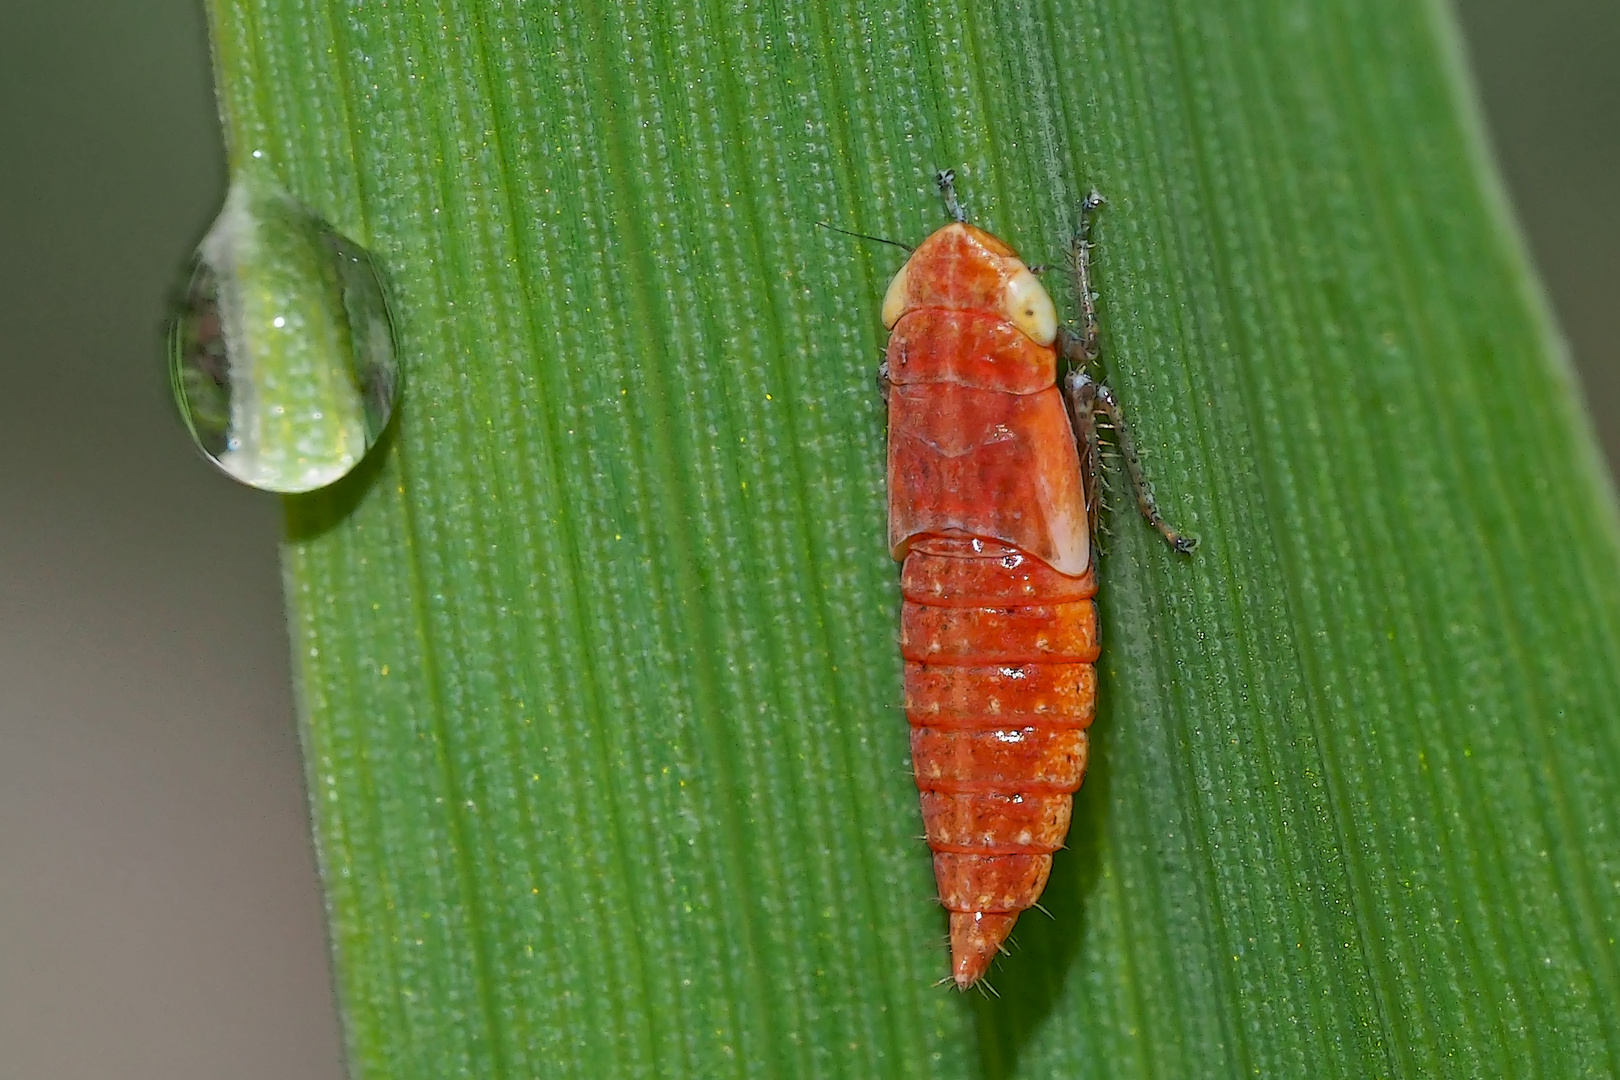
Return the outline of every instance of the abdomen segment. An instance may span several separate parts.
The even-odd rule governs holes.
[[[1044,887],[1054,851],[1065,843],[1074,792],[1081,784],[1087,760],[1087,729],[1094,715],[1097,624],[1094,572],[1071,578],[1010,546],[981,539],[929,536],[913,542],[903,570],[902,649],[905,660],[905,698],[914,766],[941,902],[950,911],[953,977],[964,988],[981,977],[1022,910],[1034,905]]]

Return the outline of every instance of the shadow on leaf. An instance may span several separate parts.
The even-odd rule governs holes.
[[[1009,952],[993,966],[988,979],[994,991],[977,997],[974,1010],[978,1030],[982,1076],[992,1079],[1016,1076],[1019,1057],[1055,1008],[1087,930],[1087,903],[1100,879],[1102,835],[1110,782],[1106,750],[1099,736],[1106,725],[1092,728],[1091,764],[1083,788],[1077,793],[1067,846],[1055,856],[1051,875],[1040,901],[1051,917],[1034,908],[1022,914],[1007,947]]]

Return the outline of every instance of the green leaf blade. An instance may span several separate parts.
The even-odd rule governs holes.
[[[223,108],[237,164],[259,150],[288,187],[374,250],[392,272],[410,371],[387,453],[333,492],[290,502],[287,577],[314,812],[355,1074],[380,1076],[1572,1075],[1620,1068],[1617,629],[1615,510],[1533,286],[1481,163],[1440,15],[1406,5],[1050,3],[1031,7],[623,5],[594,18],[537,4],[344,6],[267,0],[213,9]],[[1108,195],[1097,256],[1109,374],[1132,415],[1162,502],[1205,545],[1191,561],[1172,557],[1120,507],[1102,570],[1105,657],[1093,767],[1040,912],[1024,915],[990,1000],[932,989],[945,961],[899,706],[895,575],[884,548],[877,302],[899,254],[812,228],[818,220],[912,243],[939,222],[930,174],[957,165],[970,214],[1036,261],[1052,261],[1087,187]]]

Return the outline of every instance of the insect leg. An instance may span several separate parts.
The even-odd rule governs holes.
[[[1099,505],[1099,490],[1101,471],[1101,445],[1096,410],[1096,388],[1100,385],[1088,377],[1078,365],[1065,382],[1066,397],[1079,451],[1083,497],[1093,541],[1096,541],[1100,522]]]
[[[1164,520],[1153,496],[1133,440],[1117,400],[1110,388],[1088,374],[1085,367],[1100,355],[1100,341],[1095,304],[1098,297],[1091,284],[1091,227],[1095,212],[1106,202],[1094,188],[1082,202],[1079,225],[1071,242],[1069,255],[1082,313],[1083,333],[1079,335],[1060,327],[1056,345],[1061,355],[1072,364],[1064,384],[1080,449],[1083,491],[1094,534],[1098,526],[1097,506],[1100,487],[1101,455],[1099,413],[1106,417],[1113,429],[1120,454],[1124,459],[1140,512],[1177,552],[1189,553],[1197,547],[1198,539],[1182,535]]]
[[[1136,497],[1139,511],[1176,551],[1189,554],[1198,546],[1197,538],[1185,536],[1170,526],[1161,515],[1148,483],[1146,475],[1118,402],[1110,388],[1092,378],[1083,370],[1076,369],[1066,377],[1065,386],[1077,427],[1077,439],[1081,442],[1083,471],[1087,468],[1085,458],[1090,458],[1090,472],[1082,472],[1087,488],[1088,511],[1096,478],[1100,440],[1097,430],[1099,413],[1105,415],[1114,429],[1114,438],[1125,463]]]
[[[955,222],[965,222],[967,218],[965,212],[961,206],[954,189],[955,174],[953,169],[946,169],[936,173],[936,181],[947,212]]]
[[[886,408],[889,403],[891,384],[888,364],[886,360],[879,364],[876,376],[878,388]]]
[[[1097,295],[1092,289],[1090,275],[1090,263],[1092,244],[1090,237],[1092,218],[1105,201],[1094,188],[1083,201],[1080,214],[1080,222],[1070,246],[1069,256],[1082,313],[1083,335],[1078,345],[1085,361],[1095,360],[1101,351],[1095,306]]]

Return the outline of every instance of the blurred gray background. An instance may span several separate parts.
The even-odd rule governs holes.
[[[342,1075],[321,908],[306,823],[278,575],[279,504],[218,477],[195,455],[172,410],[162,369],[161,324],[175,276],[221,200],[224,178],[200,0],[147,0],[139,4],[12,0],[0,15],[0,635],[0,1078],[310,1078],[335,1080]],[[1620,6],[1608,0],[1459,0],[1499,160],[1585,383],[1611,462],[1620,460],[1620,337],[1614,322],[1620,270]]]

